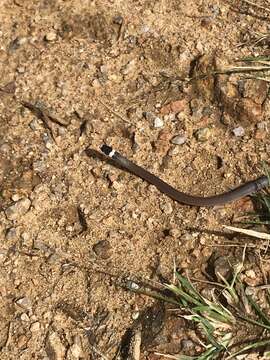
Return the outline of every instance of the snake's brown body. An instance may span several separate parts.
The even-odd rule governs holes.
[[[115,151],[110,147],[106,145],[102,145],[101,151],[108,156],[118,165],[151,184],[157,187],[159,191],[160,191],[179,203],[202,207],[208,207],[225,204],[231,202],[258,191],[263,188],[269,186],[269,181],[267,176],[262,176],[252,181],[246,183],[232,190],[221,194],[208,197],[202,197],[190,195],[179,191],[174,188],[153,174],[124,157],[119,153]]]

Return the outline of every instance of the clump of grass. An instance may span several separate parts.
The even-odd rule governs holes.
[[[270,194],[265,191],[253,196],[258,205],[258,208],[255,213],[248,214],[248,219],[247,223],[251,224],[264,225],[270,225]]]
[[[181,275],[177,272],[175,273],[176,283],[164,285],[166,292],[166,296],[163,291],[154,290],[150,290],[145,287],[130,281],[124,285],[126,288],[137,293],[144,294],[174,305],[180,312],[182,317],[191,322],[196,324],[202,335],[200,341],[204,349],[201,354],[195,357],[182,355],[162,355],[171,359],[178,360],[209,360],[216,359],[221,357],[228,360],[252,350],[268,346],[270,345],[270,319],[268,315],[253,298],[251,294],[246,294],[244,285],[240,278],[244,262],[244,252],[242,262],[232,268],[232,278],[229,282],[219,274],[223,282],[219,284],[223,290],[218,297],[214,288],[212,292],[212,299],[210,300],[205,297],[198,291],[187,277]],[[247,342],[241,346],[235,346],[235,334],[244,326],[245,332],[254,335],[254,329],[259,330],[260,335],[258,339]],[[252,315],[248,314],[245,309],[253,309]]]
[[[244,79],[251,79],[262,80],[270,83],[270,56],[250,56],[234,61],[237,63],[241,62],[244,64],[240,66],[228,66],[228,67],[215,70],[195,76],[196,77],[185,79],[188,81],[192,81],[197,80],[204,79],[208,77],[219,75],[228,75],[235,74],[244,75]]]
[[[246,214],[244,218],[247,220],[241,223],[243,223],[253,225],[264,225],[269,226],[270,224],[270,195],[269,191],[265,190],[263,190],[258,193],[254,194],[252,197],[254,201],[256,207],[256,211],[251,213]],[[268,168],[264,164],[265,172],[265,173],[268,178],[268,181],[270,185],[270,172]],[[248,235],[250,234],[245,233]]]

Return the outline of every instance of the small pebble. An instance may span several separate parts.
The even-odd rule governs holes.
[[[92,82],[92,86],[97,89],[101,87],[102,86],[100,81],[98,80],[100,79],[95,78]]]
[[[171,109],[173,113],[177,113],[185,111],[188,109],[189,109],[189,105],[187,99],[183,98],[185,99],[175,101],[170,104],[171,105]]]
[[[136,283],[134,281],[128,280],[126,285],[129,289],[134,291],[135,290],[139,290],[140,288],[140,286]]]
[[[56,333],[58,332],[52,332],[46,337],[46,341],[45,348],[48,349],[49,349],[50,353],[49,354],[53,353],[53,358],[51,358],[57,360],[61,360],[65,359],[66,355],[66,349],[62,342],[60,336]]]
[[[217,258],[215,262],[214,263],[214,269],[217,279],[221,279],[220,274],[223,278],[227,279],[231,276],[232,270],[227,258],[220,256],[222,257]]]
[[[160,206],[161,210],[167,215],[171,214],[173,212],[173,208],[170,202],[165,202],[167,203],[162,203]]]
[[[268,122],[266,121],[262,121],[258,123],[257,124],[257,128],[261,130],[264,130],[268,132]]]
[[[23,232],[21,235],[22,240],[24,245],[27,246],[31,246],[32,244],[32,240],[30,234],[26,232]]]
[[[33,164],[33,170],[36,172],[42,172],[46,170],[46,165],[45,161],[41,160],[36,160],[38,161],[34,161]]]
[[[198,41],[196,45],[196,49],[202,54],[205,52],[203,44],[201,41]]]
[[[171,157],[175,156],[179,154],[179,147],[174,147],[170,149],[168,153],[168,156]]]
[[[108,70],[108,67],[105,65],[101,65],[100,68],[100,72],[103,74],[107,74]],[[82,116],[81,118],[83,118]]]
[[[173,122],[176,118],[176,115],[173,113],[169,113],[171,114],[164,115],[164,119],[165,121],[169,121]]]
[[[19,337],[17,341],[17,345],[19,349],[25,348],[27,346],[28,338],[27,339],[26,335],[23,335],[19,336]]]
[[[246,276],[252,279],[256,279],[256,272],[255,274],[254,270],[247,270],[245,273]]]
[[[255,288],[251,286],[247,286],[245,289],[245,294],[248,296],[252,296],[256,295],[256,290]]]
[[[15,202],[16,202],[20,199],[20,195],[16,194],[12,195],[11,199]]]
[[[66,231],[71,232],[73,231],[73,226],[71,225],[67,225],[66,227]]]
[[[154,128],[160,128],[164,126],[164,123],[162,119],[158,117],[157,116],[154,120]]]
[[[9,51],[15,51],[28,40],[26,39],[28,38],[18,37],[16,38],[10,42],[9,47]]]
[[[187,243],[193,243],[194,239],[198,236],[193,233],[186,233],[182,235],[181,238],[182,242]]]
[[[82,354],[82,349],[80,345],[76,343],[75,343],[70,346],[70,351],[72,355],[75,359],[77,359],[81,358]]]
[[[8,240],[14,240],[18,238],[19,234],[19,232],[17,228],[11,227],[13,228],[9,228],[6,233],[5,238]]]
[[[39,322],[35,322],[31,324],[30,329],[31,332],[36,332],[40,330],[40,323]]]
[[[109,258],[111,255],[111,246],[108,240],[101,240],[93,246],[93,250],[97,256],[104,260]]]
[[[29,316],[25,313],[24,313],[22,314],[21,315],[21,320],[26,322],[30,320]]]
[[[120,192],[124,191],[124,187],[122,183],[117,181],[113,181],[112,186],[116,191]]]
[[[63,137],[66,133],[67,132],[66,128],[59,126],[58,129],[58,135]]]
[[[173,237],[174,238],[175,238],[179,237],[181,233],[179,229],[175,228],[173,228],[169,230],[169,235]]]
[[[7,143],[5,143],[1,145],[0,148],[0,152],[5,153],[9,153],[11,150],[11,148],[9,144]]]
[[[31,201],[27,198],[26,197],[21,199],[14,204],[8,207],[5,211],[5,213],[8,219],[11,220],[16,220],[20,218],[22,216],[27,213],[31,205]]]
[[[156,115],[151,112],[143,112],[143,114],[142,114],[145,119],[149,121],[154,122],[156,117]]]
[[[36,119],[34,119],[30,122],[29,126],[33,131],[42,130],[43,130],[43,129],[42,125],[40,121]]]
[[[200,291],[201,296],[202,296],[210,301],[214,300],[213,299],[213,294],[212,289],[208,288],[205,288]]]
[[[44,134],[43,138],[44,144],[45,142],[45,147],[49,150],[51,150],[53,148],[54,144],[53,139],[49,136],[46,134]]]
[[[81,340],[79,336],[77,335],[75,335],[73,340],[73,344],[70,346],[69,350],[72,356],[77,360],[82,359],[83,357],[83,352],[81,344]]]
[[[134,59],[130,61],[122,68],[121,73],[124,75],[126,75],[130,73],[135,69],[136,61],[135,59]]]
[[[241,137],[244,136],[245,132],[244,128],[240,126],[238,127],[237,127],[232,130],[233,134],[237,137]]]
[[[0,249],[0,263],[3,263],[5,260],[8,253],[9,252],[5,249]]]
[[[190,351],[194,350],[195,346],[194,342],[191,340],[187,339],[183,339],[181,342],[182,348],[182,350],[186,352],[190,352]]]
[[[16,302],[17,305],[22,308],[28,310],[30,310],[32,306],[31,303],[30,299],[26,297],[21,297],[23,298],[18,299]]]
[[[210,138],[211,134],[211,132],[210,128],[206,127],[205,128],[197,129],[199,130],[195,131],[194,135],[197,140],[201,142],[205,142],[206,141]]]
[[[25,71],[25,67],[23,66],[21,66],[16,69],[19,74],[23,74]]]
[[[17,41],[18,41],[18,43],[20,46],[26,44],[27,40],[27,37],[19,37]]]
[[[45,35],[45,39],[49,42],[54,41],[56,40],[57,36],[56,32],[52,31],[50,32]]]
[[[140,312],[138,311],[134,311],[136,312],[133,312],[131,316],[133,320],[137,320],[139,318]]]
[[[178,135],[174,137],[173,136],[172,141],[171,139],[172,144],[176,145],[180,145],[184,144],[187,140],[188,139],[184,136],[182,135]]]
[[[142,24],[141,31],[142,33],[146,33],[150,31],[150,27],[149,26],[144,24],[143,26]]]

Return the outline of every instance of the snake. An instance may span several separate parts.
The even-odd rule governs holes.
[[[115,150],[110,146],[103,144],[99,150],[113,161],[113,163],[140,178],[153,185],[162,193],[163,193],[172,199],[182,204],[200,207],[212,207],[226,204],[252,194],[270,185],[268,176],[264,175],[259,177],[255,180],[249,181],[229,191],[216,195],[206,197],[196,196],[179,191],[152,173],[128,159]]]

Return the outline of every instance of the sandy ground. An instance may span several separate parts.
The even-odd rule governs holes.
[[[182,79],[235,64],[234,60],[250,55],[269,55],[269,45],[266,41],[255,44],[254,33],[268,33],[267,15],[240,2],[169,0],[152,1],[22,0],[1,0],[0,23],[0,244],[1,275],[0,280],[1,304],[0,341],[1,359],[114,359],[123,336],[135,319],[153,304],[152,299],[125,291],[118,284],[121,277],[144,278],[152,281],[173,280],[173,263],[181,270],[188,270],[195,277],[201,277],[209,259],[226,254],[241,257],[241,249],[219,247],[225,240],[217,233],[236,216],[251,208],[251,202],[241,201],[220,208],[201,209],[177,204],[141,180],[114,167],[96,153],[104,141],[181,190],[196,194],[208,195],[224,191],[262,173],[262,161],[268,161],[270,147],[268,83],[262,81],[244,80],[235,75],[214,77],[188,83]],[[157,336],[164,320],[164,317],[142,348],[141,359],[154,359],[153,349],[175,354],[187,349],[184,340],[196,341],[194,329],[187,329],[181,318],[170,319],[170,332]],[[249,251],[248,260],[257,260],[254,251]],[[258,284],[263,276],[255,265]],[[193,353],[202,348],[191,345]],[[154,304],[157,314],[164,311]]]

